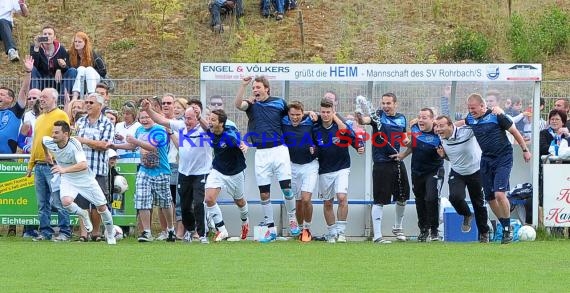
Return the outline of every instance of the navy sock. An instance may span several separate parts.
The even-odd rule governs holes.
[[[508,218],[499,218],[499,220],[502,226],[504,231],[510,231],[510,219]]]

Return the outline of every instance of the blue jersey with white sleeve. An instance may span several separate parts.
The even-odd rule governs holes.
[[[495,158],[505,156],[512,156],[513,150],[505,131],[511,127],[513,123],[508,117],[502,114],[493,114],[491,110],[487,110],[485,114],[478,118],[473,117],[470,113],[465,119],[465,123],[471,127],[482,151],[482,156],[485,157]]]
[[[437,148],[442,144],[439,136],[433,130],[428,132],[421,131],[418,125],[414,124],[411,128],[412,136],[412,144],[411,173],[415,176],[421,176],[432,173],[436,173],[443,164],[443,160],[437,152]]]
[[[256,101],[252,103],[248,101],[248,107],[246,111],[248,118],[248,133],[242,138],[249,141],[251,145],[259,149],[275,147],[283,144],[283,135],[281,126],[282,118],[287,115],[287,105],[284,99],[270,96],[264,101]]]
[[[293,126],[291,121],[288,116],[283,117],[282,122],[283,137],[285,144],[288,148],[291,162],[297,164],[306,164],[312,162],[316,157],[315,153],[311,154],[310,149],[313,145],[312,132],[314,124],[308,115],[305,115],[297,126]]]

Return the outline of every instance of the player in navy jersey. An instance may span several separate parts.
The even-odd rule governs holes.
[[[318,170],[319,166],[312,139],[312,131],[314,124],[309,115],[304,115],[304,107],[302,103],[298,101],[292,101],[288,106],[288,116],[284,117],[282,121],[282,125],[284,141],[288,148],[291,161],[292,179],[291,186],[292,192],[296,199],[296,217],[298,222],[303,228],[300,240],[304,242],[309,242],[312,238],[310,229],[312,218],[313,206],[311,200],[312,194],[315,190],[318,179]]]
[[[206,191],[204,203],[205,203],[207,212],[211,216],[217,230],[214,241],[218,242],[228,238],[228,232],[225,226],[220,208],[217,203],[217,198],[222,188],[225,188],[232,197],[240,212],[240,217],[242,222],[241,239],[245,240],[249,231],[248,210],[247,202],[244,198],[244,185],[245,183],[244,172],[246,165],[244,154],[247,150],[247,146],[240,143],[239,134],[234,126],[226,126],[227,116],[223,110],[219,109],[214,109],[209,116],[209,125],[207,133],[211,140],[211,144],[214,150],[214,158],[212,164],[212,170],[207,178],[205,186]]]
[[[364,116],[360,113],[356,113],[356,117],[361,125],[369,124],[373,127],[372,135],[373,141],[372,145],[373,169],[373,193],[374,203],[371,210],[371,214],[374,234],[373,240],[377,243],[390,243],[389,240],[383,239],[381,229],[381,223],[383,215],[383,206],[392,203],[392,200],[396,202],[395,211],[395,224],[392,231],[398,241],[402,241],[406,240],[402,227],[406,203],[410,195],[410,189],[407,175],[407,171],[404,163],[393,158],[392,155],[398,154],[401,146],[406,145],[409,140],[406,135],[407,122],[405,116],[396,112],[397,106],[397,98],[395,94],[391,93],[385,93],[382,97],[382,109],[379,109],[370,116]]]
[[[402,161],[407,155],[412,154],[411,165],[411,173],[413,190],[415,197],[418,220],[418,226],[421,234],[417,237],[419,242],[426,242],[429,236],[430,241],[439,241],[438,231],[439,221],[439,193],[442,184],[444,171],[443,166],[443,160],[440,156],[437,151],[441,144],[440,138],[434,131],[434,112],[429,108],[422,108],[419,113],[417,123],[411,126],[411,130],[414,140],[408,144],[408,148],[403,152],[395,156]]]
[[[530,153],[523,138],[514,125],[512,121],[502,114],[493,114],[491,110],[487,110],[486,104],[481,95],[477,94],[472,94],[468,97],[467,104],[469,113],[464,121],[457,121],[456,125],[459,126],[466,124],[471,127],[482,151],[481,164],[480,170],[485,197],[494,213],[497,217],[503,227],[503,235],[502,244],[510,243],[512,239],[510,228],[510,203],[506,196],[506,191],[509,190],[509,179],[510,173],[513,163],[513,149],[506,135],[505,129],[512,134],[522,150],[525,162],[529,162],[531,157]]]
[[[348,211],[348,182],[350,170],[350,156],[348,148],[351,145],[357,149],[358,154],[364,153],[364,149],[355,138],[354,132],[339,117],[334,111],[333,103],[326,99],[322,99],[321,104],[320,117],[313,130],[314,141],[317,148],[317,152],[319,163],[319,192],[324,202],[323,209],[326,223],[328,227],[328,233],[327,238],[329,243],[340,242],[346,242],[345,230]],[[338,203],[336,223],[333,206],[333,200],[336,195]]]
[[[248,132],[245,136],[250,140],[251,146],[256,147],[255,160],[255,169],[256,179],[260,193],[261,204],[264,215],[265,224],[269,227],[268,232],[260,242],[270,242],[275,240],[277,236],[273,215],[273,210],[270,199],[270,186],[273,176],[278,179],[285,201],[286,210],[289,216],[289,226],[291,235],[296,236],[301,233],[295,215],[295,199],[291,191],[291,164],[288,149],[283,144],[283,135],[281,127],[282,118],[287,115],[287,106],[284,99],[270,95],[270,85],[266,77],[260,76],[253,78],[249,76],[244,78],[236,95],[235,104],[236,108],[246,112],[248,119]],[[252,87],[253,97],[247,100],[243,99],[246,87],[253,81]]]

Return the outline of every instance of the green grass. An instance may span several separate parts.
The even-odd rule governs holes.
[[[567,261],[570,254],[570,246],[567,240],[516,243],[509,245],[468,243],[396,243],[389,245],[375,245],[369,242],[354,242],[332,245],[321,242],[303,244],[293,241],[262,244],[252,242],[226,243],[213,243],[209,245],[159,242],[140,244],[131,238],[120,242],[114,247],[101,243],[56,243],[50,242],[36,243],[19,239],[3,237],[0,241],[3,273],[0,277],[3,292],[44,292],[59,291],[88,292],[110,290],[122,292],[167,291],[187,292],[194,291],[224,292],[229,291],[334,291],[338,291],[439,292],[538,292],[566,291],[568,287],[566,278],[570,272]]]

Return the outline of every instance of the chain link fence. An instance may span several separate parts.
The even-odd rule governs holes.
[[[446,82],[318,82],[296,81],[271,81],[271,94],[285,97],[287,101],[297,100],[304,103],[306,110],[318,111],[320,100],[328,90],[335,92],[338,98],[337,112],[347,115],[354,111],[354,99],[358,94],[368,97],[374,107],[381,107],[381,95],[392,91],[398,98],[398,111],[405,115],[410,120],[415,117],[421,108],[431,107],[439,113],[441,106],[441,96],[450,96],[454,92],[456,99],[449,102],[450,112],[458,117],[463,116],[466,111],[465,98],[470,94],[475,92],[484,94],[494,89],[500,93],[500,105],[504,107],[504,102],[508,99],[521,101],[523,110],[531,105],[535,82],[495,82],[491,83],[473,82],[460,82],[451,84]],[[201,99],[204,105],[208,105],[210,96],[220,95],[229,119],[233,120],[241,129],[245,129],[247,117],[233,106],[233,101],[237,90],[240,85],[239,81],[201,81],[197,79],[114,79],[115,88],[111,95],[111,108],[118,109],[124,101],[157,96],[161,97],[165,93],[172,93],[179,97],[190,99]],[[542,96],[547,103],[541,114],[544,118],[558,97],[570,98],[570,81],[542,81],[541,86]],[[13,78],[2,78],[0,82],[0,86],[11,88],[17,93],[20,87],[21,80]],[[251,95],[251,89],[247,89],[246,96]],[[449,92],[451,87],[455,88],[453,92]]]

